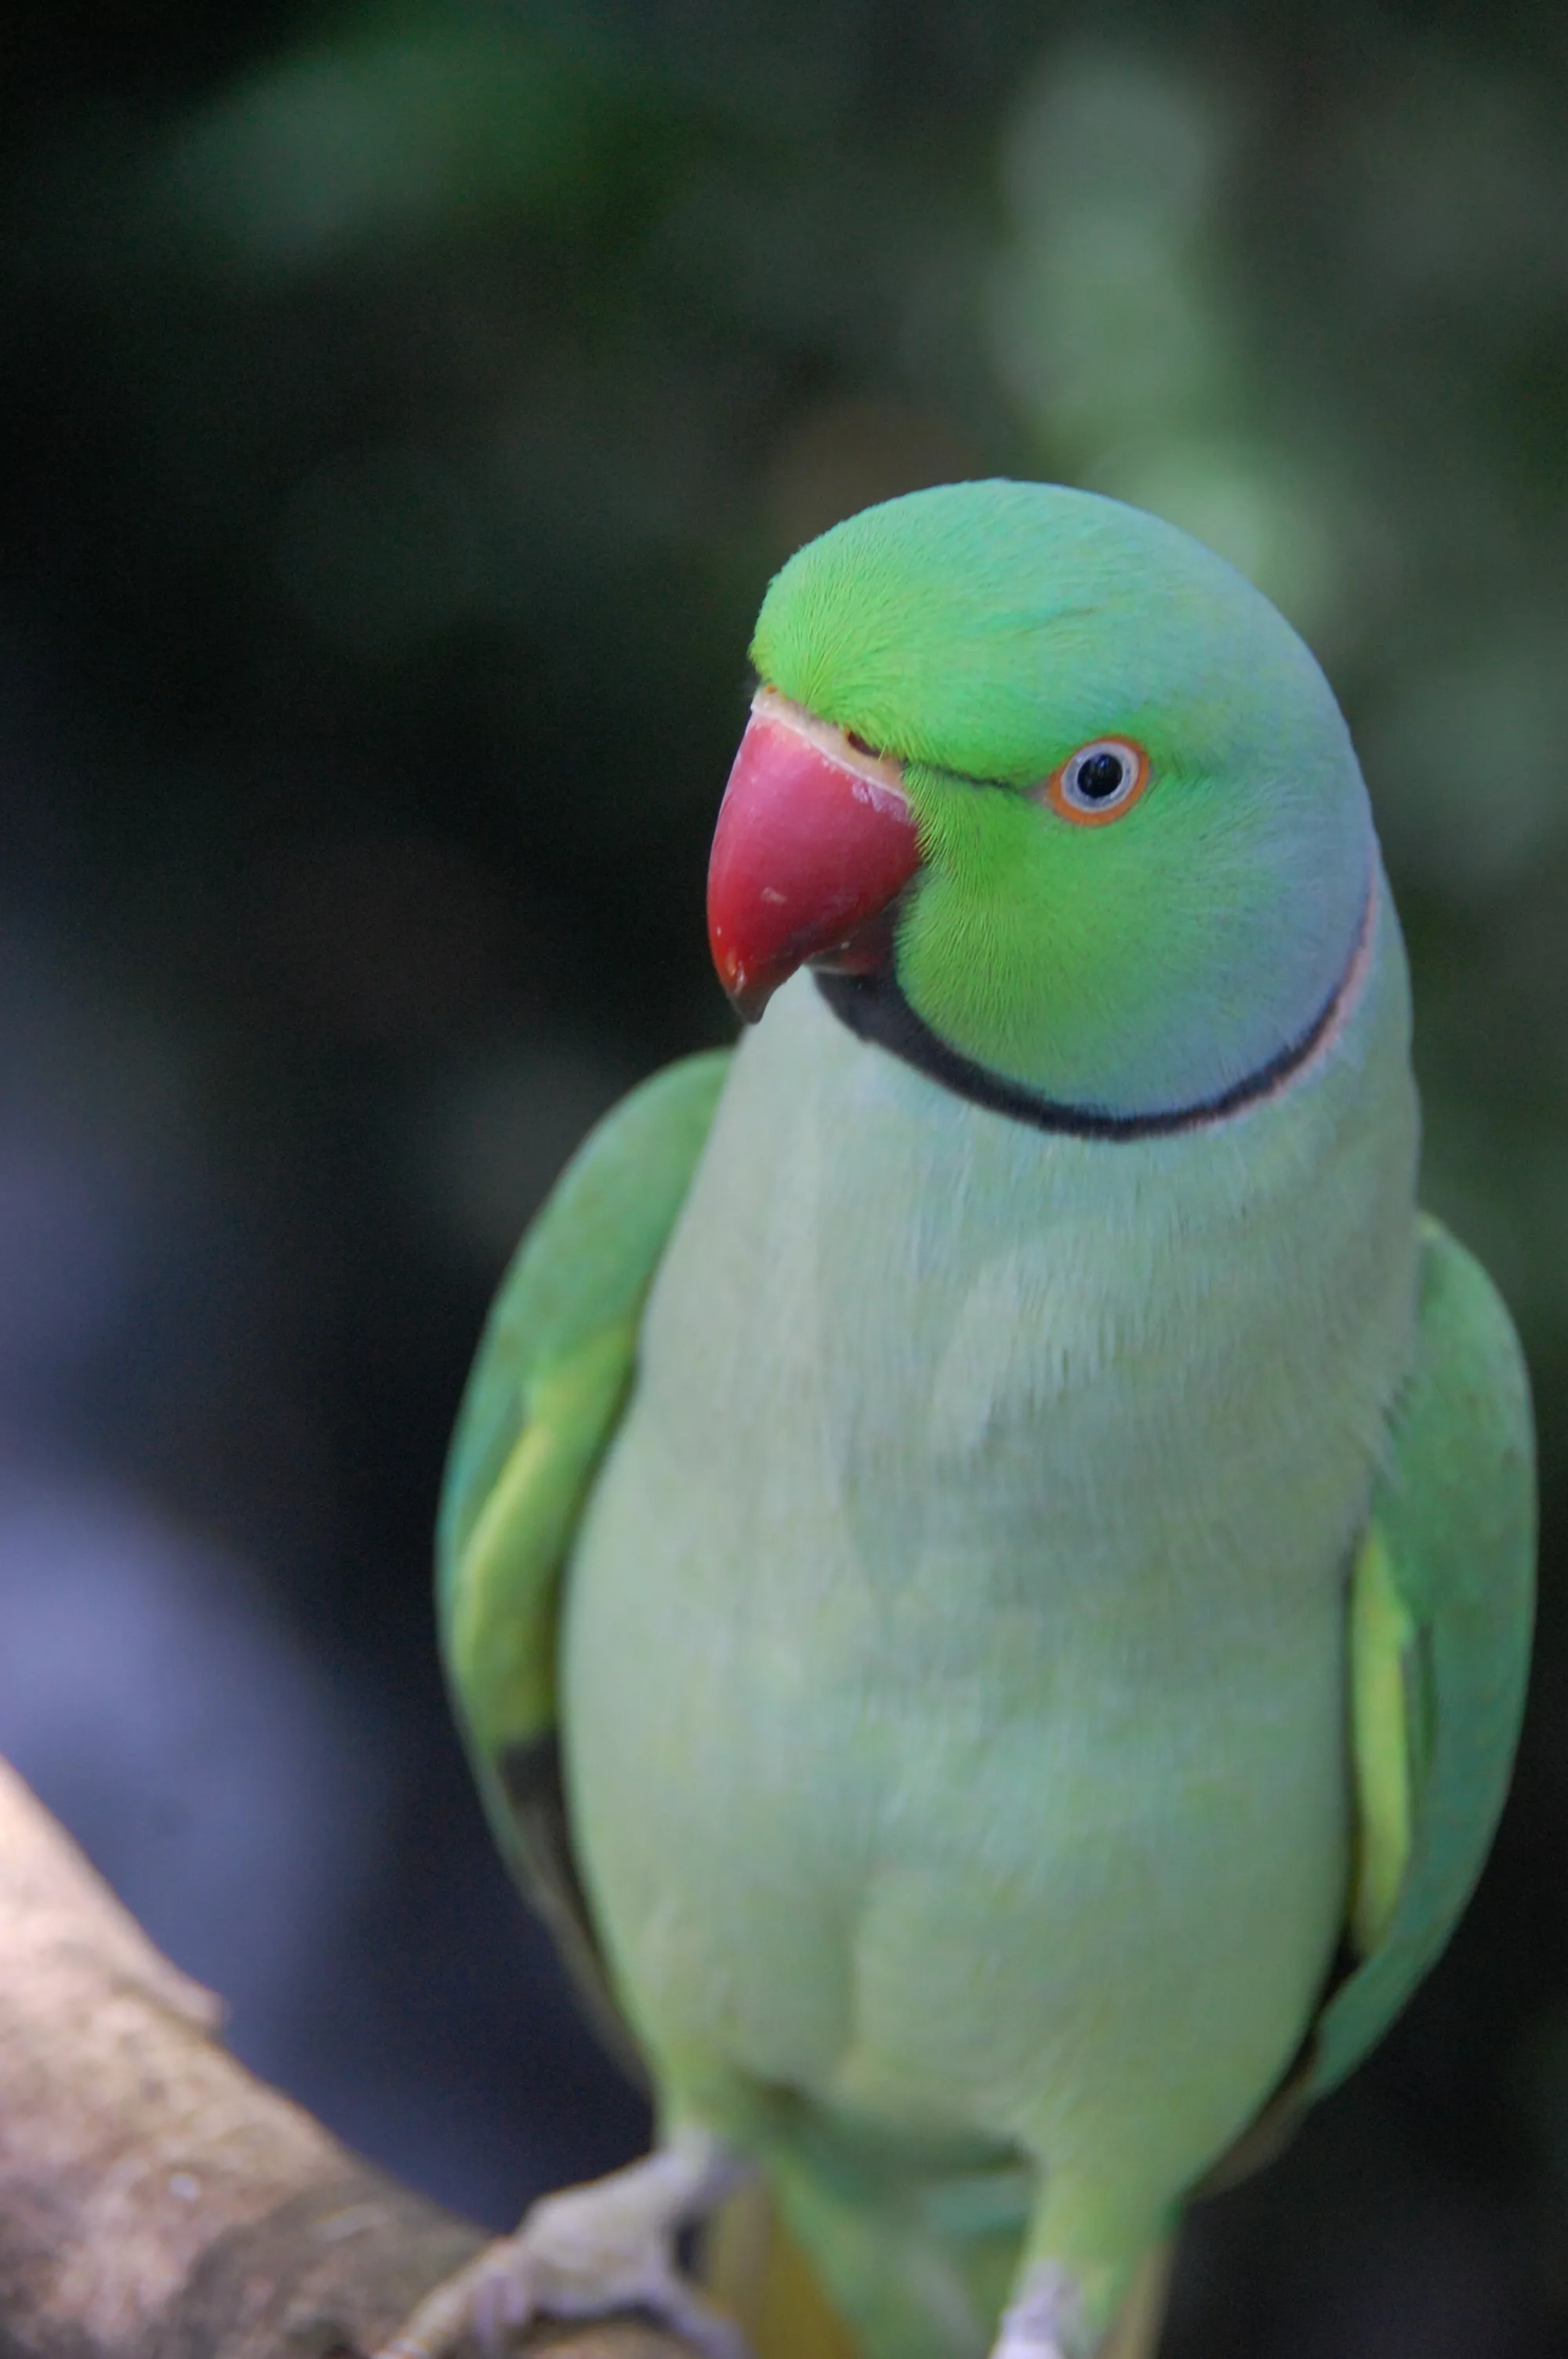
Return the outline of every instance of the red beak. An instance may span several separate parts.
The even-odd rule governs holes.
[[[717,825],[708,871],[708,908],[711,954],[725,989],[743,1019],[757,1021],[773,991],[805,962],[814,961],[853,971],[876,963],[887,951],[887,915],[920,864],[917,838],[897,762],[853,747],[846,734],[765,686],[758,694],[730,773]]]

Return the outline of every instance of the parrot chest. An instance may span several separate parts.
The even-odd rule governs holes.
[[[1220,1141],[1217,1156],[1049,1136],[965,1105],[840,1033],[807,984],[785,993],[740,1060],[648,1310],[636,1393],[597,1486],[569,1573],[562,1710],[575,1838],[623,1997],[653,2051],[873,2113],[1011,2136],[1033,2092],[1227,2040],[1249,2086],[1282,2064],[1336,1938],[1346,1870],[1341,1580],[1409,1332],[1409,1142],[1339,1156],[1325,1191],[1322,1154],[1297,1134]]]

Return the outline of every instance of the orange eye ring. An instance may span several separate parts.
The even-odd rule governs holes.
[[[1093,740],[1075,751],[1046,780],[1044,791],[1048,805],[1057,815],[1077,826],[1104,826],[1122,818],[1141,797],[1149,782],[1152,766],[1147,752],[1133,741],[1108,736]]]

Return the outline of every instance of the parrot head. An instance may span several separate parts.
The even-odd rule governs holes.
[[[708,886],[710,940],[720,978],[741,1014],[753,1021],[789,974],[810,964],[831,1005],[854,1028],[1014,1111],[1077,1109],[1086,1125],[1169,1123],[1232,1100],[1305,1051],[1348,988],[1369,932],[1378,862],[1365,788],[1343,718],[1315,660],[1274,608],[1232,568],[1173,527],[1119,503],[1059,486],[987,481],[924,490],[853,516],[795,554],[769,586],[751,650],[762,681],[718,819]]]

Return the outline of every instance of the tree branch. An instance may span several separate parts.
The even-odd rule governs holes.
[[[13,1770],[0,1766],[0,2359],[354,2359],[377,2348],[428,2289],[481,2247],[484,2233],[392,2180],[340,2145],[307,2113],[247,2072],[220,2044],[221,2003],[165,1960]],[[574,2359],[691,2359],[683,2343],[630,2321],[556,2335]]]

